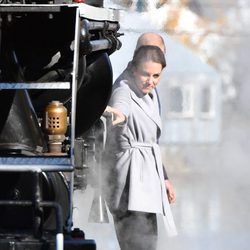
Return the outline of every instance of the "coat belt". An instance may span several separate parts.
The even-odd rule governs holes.
[[[123,149],[138,148],[154,148],[154,147],[159,145],[155,143],[137,142],[135,141],[130,142],[132,141],[122,141],[120,144],[121,148]]]

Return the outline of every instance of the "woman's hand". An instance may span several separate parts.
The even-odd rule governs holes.
[[[105,116],[111,115],[112,117],[112,124],[113,126],[118,125],[119,125],[123,124],[126,120],[126,116],[121,112],[115,108],[111,107],[112,106],[107,106],[104,112],[104,116],[107,115]]]
[[[173,186],[169,180],[165,180],[165,186],[167,190],[167,194],[168,198],[170,204],[174,203],[176,200],[176,194],[174,189]]]

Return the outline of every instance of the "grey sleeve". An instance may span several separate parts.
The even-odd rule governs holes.
[[[119,110],[121,112],[127,117],[129,116],[130,112],[131,100],[129,88],[126,86],[121,86],[114,88],[112,94],[109,104],[110,106],[115,108]]]

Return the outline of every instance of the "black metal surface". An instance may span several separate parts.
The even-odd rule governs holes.
[[[13,6],[8,6],[0,5],[0,13],[12,13],[35,12],[44,12],[51,13],[58,12],[61,10],[61,6],[52,6],[54,5],[40,6],[35,5],[29,6],[25,6],[25,5],[21,8],[17,5],[18,6],[11,5]]]
[[[55,14],[52,19],[48,19],[48,14],[42,14],[31,13],[14,20],[10,23],[4,18],[3,39],[2,53],[5,63],[2,67],[3,80],[8,81],[36,81],[40,82],[57,81],[70,81],[72,68],[73,53],[70,49],[70,45],[73,39],[74,29],[74,17],[67,11],[62,11],[62,13]],[[77,107],[76,134],[79,135],[86,131],[100,116],[106,107],[110,94],[112,86],[112,69],[108,55],[105,51],[100,51],[86,55],[86,62],[84,55],[80,56],[79,65],[79,82],[77,98]],[[70,102],[71,90],[30,90],[29,92],[35,109],[38,113],[42,112],[47,103],[55,99],[68,104],[70,107]],[[60,59],[51,67],[45,68],[51,61],[53,56],[60,51]],[[61,23],[67,23],[66,27],[61,25]]]
[[[85,0],[85,3],[96,7],[103,7],[103,0]]]
[[[11,19],[6,15],[2,14],[2,57],[2,73],[6,81],[11,81],[13,77],[19,77],[19,81],[23,80],[24,82],[36,80],[43,76],[46,72],[45,66],[49,64],[52,58],[57,52],[61,52],[64,60],[64,68],[71,67],[73,53],[70,49],[70,45],[74,38],[75,8],[62,8],[60,12],[51,14],[45,12],[16,14],[11,15]]]
[[[46,145],[40,128],[38,123],[37,118],[30,101],[27,92],[24,90],[12,91],[3,91],[3,89],[0,93],[0,103],[1,121],[0,128],[1,126],[0,135],[0,154],[11,153],[35,154],[41,153],[46,149]]]
[[[56,249],[56,245],[54,240],[39,240],[41,241],[34,239],[27,240],[7,239],[0,239],[0,249],[3,250],[14,250],[12,249],[19,250],[54,250]],[[96,250],[96,244],[94,240],[91,240],[79,238],[66,238],[64,242],[64,250]]]
[[[58,167],[61,162],[66,171],[73,171],[65,168],[71,163],[69,154],[63,153],[61,158],[53,157],[52,162],[49,154],[42,154],[46,149],[40,126],[40,118],[45,107],[51,100],[58,100],[64,103],[71,113],[71,89],[41,89],[13,90],[0,90],[0,154],[1,158],[0,189],[0,250],[26,249],[35,250],[41,249],[54,250],[56,245],[55,236],[57,232],[64,233],[64,250],[96,250],[96,243],[92,240],[86,240],[83,231],[71,230],[71,220],[67,220],[71,215],[72,198],[69,193],[68,184]],[[112,69],[109,57],[120,45],[117,32],[119,26],[116,22],[104,21],[102,25],[96,22],[90,28],[85,30],[81,23],[80,47],[78,71],[73,71],[73,54],[72,43],[75,38],[76,7],[57,6],[36,6],[36,2],[41,4],[49,2],[45,0],[35,0],[32,5],[30,0],[23,0],[23,4],[31,4],[19,9],[15,6],[0,6],[0,83],[20,83],[67,82],[71,85],[73,76],[77,75],[76,132],[76,138],[90,131],[91,126],[98,120],[107,105],[112,90]],[[69,152],[71,134],[66,134],[65,152]],[[88,4],[99,7],[103,6],[103,1],[87,0]],[[42,171],[56,171],[52,172],[41,173],[40,161],[48,164],[48,168]],[[1,3],[15,3],[15,0],[0,0]],[[94,157],[95,151],[87,148],[90,152],[90,157]],[[85,159],[81,159],[81,167],[85,164]],[[51,165],[55,159],[56,169]],[[80,154],[86,154],[86,147]],[[10,167],[9,173],[4,167]],[[18,171],[18,166],[25,170]],[[27,168],[34,165],[34,169]],[[35,156],[38,161],[33,161]],[[55,1],[60,4],[61,0]]]
[[[101,116],[107,105],[111,94],[113,77],[112,76],[112,68],[108,54],[102,51],[86,56],[86,72],[84,68],[85,63],[83,57],[79,68],[80,72],[79,77],[84,74],[83,80],[79,83],[77,95],[76,122],[76,137],[80,136],[89,129],[100,116]],[[55,99],[63,102],[70,111],[71,100],[69,99],[70,93],[69,91],[61,90],[41,90],[39,91],[31,91],[31,96],[35,109],[39,112],[41,112],[42,108],[49,102]]]
[[[92,63],[93,57],[89,59],[90,63],[87,67],[87,70],[84,82],[78,92],[77,97],[76,127],[76,137],[81,135],[89,129],[100,116],[101,116],[107,105],[111,94],[113,77],[112,72],[112,67],[107,53],[102,53],[97,55],[97,58]]]
[[[51,5],[49,6],[43,6],[42,11],[46,11],[49,12],[51,11],[51,7],[50,6],[54,7],[52,8],[57,7],[54,9],[61,8],[58,6],[52,6],[55,4],[70,4],[79,2],[81,1],[61,0],[51,0],[53,1],[47,0],[32,0],[34,1],[28,0],[24,0],[21,2],[25,5],[28,5],[33,4],[33,8],[29,7],[26,11],[32,9],[34,10],[32,11],[40,11],[41,7],[39,8],[35,5],[38,4],[42,4]],[[92,6],[99,7],[103,7],[103,0],[83,0],[82,2]],[[24,11],[12,6],[7,8],[3,8],[3,12],[10,11],[12,12],[17,11],[17,12]],[[0,3],[5,4],[20,4],[20,2],[16,0],[1,0]],[[0,13],[1,11],[2,7],[0,5]],[[21,9],[27,9],[25,7]]]
[[[65,224],[69,214],[69,191],[64,178],[60,173],[43,173],[40,177],[39,186],[42,192],[37,196],[38,200],[34,200],[34,189],[33,173],[10,173],[6,172],[0,174],[0,233],[14,233],[23,234],[29,232],[33,232],[34,206],[30,206],[29,202],[33,202],[37,204],[38,201],[42,203],[40,208],[43,208],[43,230],[56,231],[56,214],[54,208],[54,204],[55,202],[62,207],[62,212],[63,224]],[[41,197],[40,201],[39,195]]]

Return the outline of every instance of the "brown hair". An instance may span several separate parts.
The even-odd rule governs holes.
[[[161,49],[157,46],[145,45],[147,46],[142,46],[137,49],[134,54],[133,58],[131,62],[132,66],[136,67],[141,63],[147,61],[152,61],[156,63],[158,63],[162,65],[162,69],[166,67],[166,63],[165,56]]]

